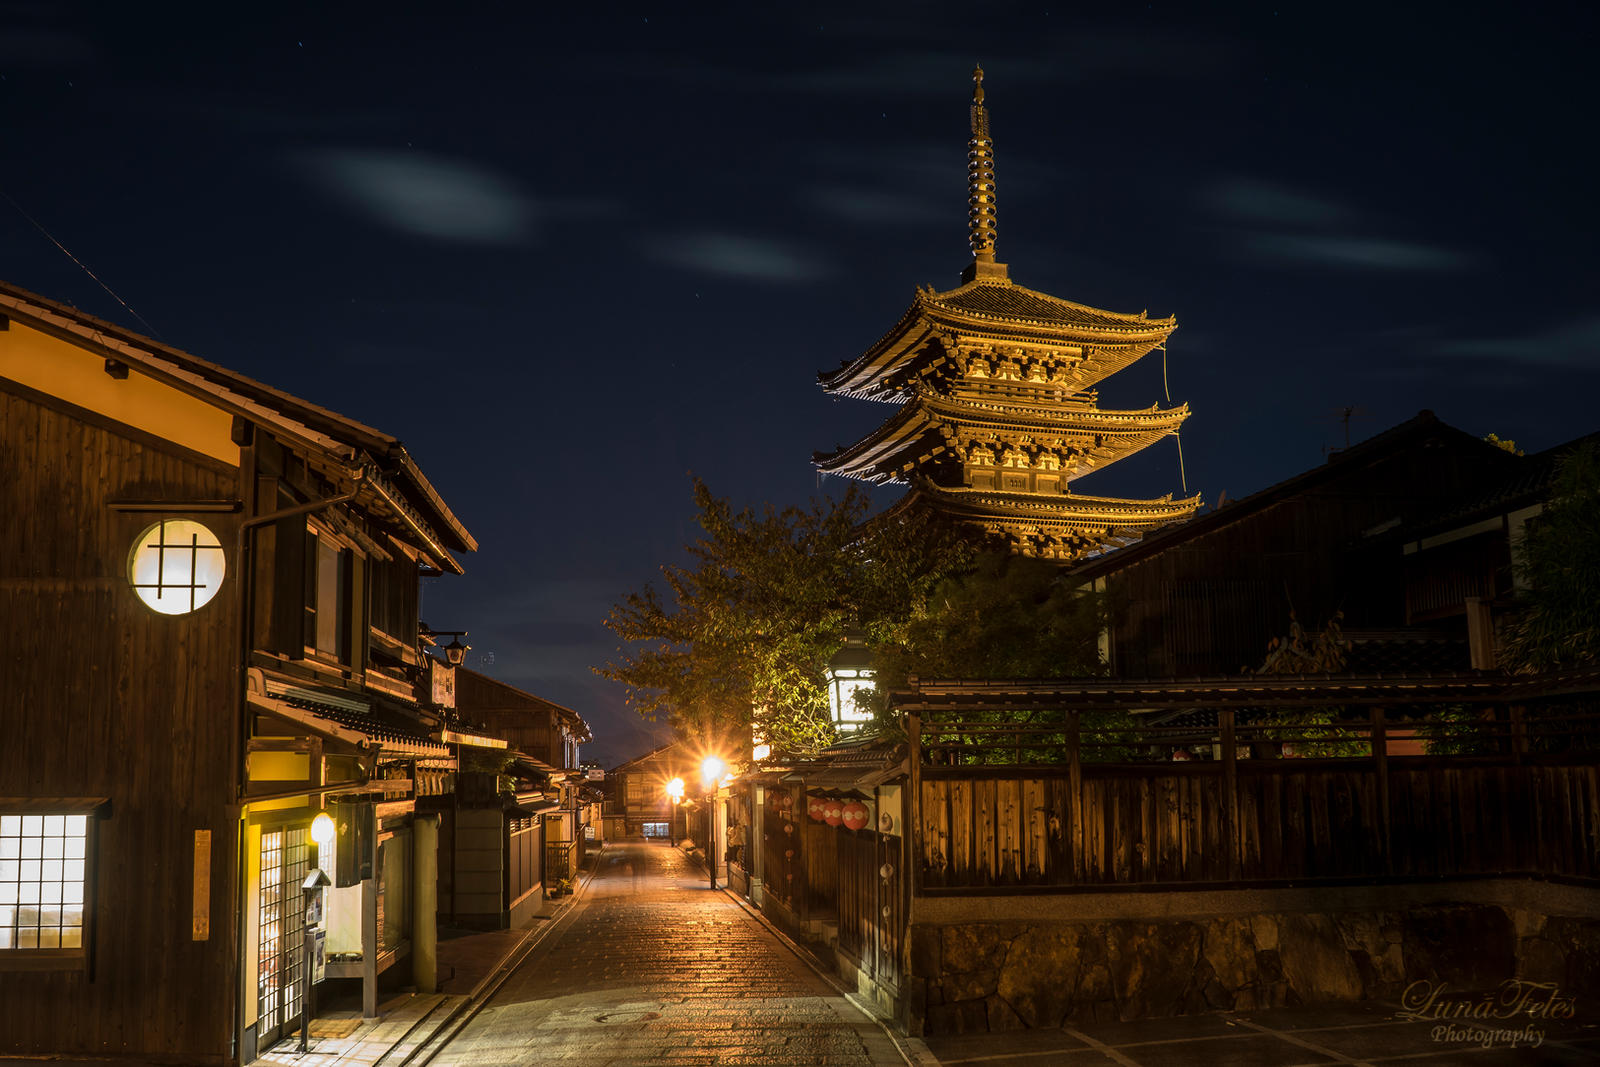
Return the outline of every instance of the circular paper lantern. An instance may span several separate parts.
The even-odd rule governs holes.
[[[836,827],[840,825],[843,819],[843,802],[837,798],[827,798],[824,809],[823,820],[827,825]]]
[[[826,801],[822,797],[813,795],[808,797],[807,808],[807,812],[812,821],[822,821],[824,817],[824,812]]]
[[[842,820],[847,829],[854,831],[862,830],[868,823],[868,810],[866,805],[858,800],[851,800],[842,806]]]

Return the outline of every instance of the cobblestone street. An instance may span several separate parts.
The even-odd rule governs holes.
[[[888,1065],[906,1062],[884,1030],[834,990],[761,923],[720,892],[710,892],[702,869],[688,865],[679,850],[665,845],[626,843],[607,846],[585,894],[477,1013],[429,1062],[439,1065],[530,1064],[655,1064]]]

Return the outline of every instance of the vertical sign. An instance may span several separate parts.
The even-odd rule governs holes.
[[[209,940],[210,918],[209,900],[211,855],[211,830],[195,830],[194,836],[193,881],[193,914],[192,941]]]
[[[452,708],[456,706],[455,692],[456,668],[430,656],[430,674],[432,702],[439,707]]]

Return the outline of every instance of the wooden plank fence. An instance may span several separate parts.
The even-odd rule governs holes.
[[[1308,883],[1520,874],[1600,882],[1600,714],[1555,710],[1530,723],[1519,708],[1451,720],[1448,729],[1408,726],[1406,731],[1437,740],[1435,754],[1393,754],[1402,749],[1383,708],[1372,708],[1365,721],[1340,719],[1314,727],[1239,725],[1233,708],[1223,708],[1204,729],[1093,728],[1101,760],[1077,740],[1092,733],[1075,712],[1046,724],[1011,712],[1011,726],[999,715],[931,721],[912,712],[914,835],[911,845],[920,889],[942,891]],[[1174,761],[1177,750],[1204,750],[1201,756]],[[1315,758],[1283,757],[1297,750],[1319,753]]]

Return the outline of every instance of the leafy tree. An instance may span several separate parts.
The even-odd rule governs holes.
[[[1251,717],[1251,725],[1262,727],[1261,734],[1277,750],[1280,745],[1303,757],[1318,758],[1369,756],[1371,752],[1370,737],[1366,724],[1349,725],[1345,710],[1334,706],[1259,711]],[[1299,675],[1343,672],[1352,643],[1344,636],[1341,624],[1343,613],[1337,611],[1320,632],[1308,636],[1291,609],[1288,637],[1271,639],[1264,662],[1254,673],[1261,675]],[[1278,750],[1258,754],[1277,755]]]
[[[605,623],[627,644],[596,673],[627,686],[627,702],[648,718],[667,714],[680,736],[747,737],[750,724],[779,752],[803,755],[834,740],[822,673],[850,628],[864,629],[879,665],[879,694],[914,673],[955,677],[1040,676],[1098,673],[1098,610],[1091,598],[1073,596],[1052,564],[1010,556],[982,533],[926,513],[898,507],[866,521],[867,495],[853,486],[840,500],[814,501],[808,508],[735,509],[696,479],[694,491],[704,535],[687,548],[691,565],[662,567],[665,593],[649,585],[614,606]]]
[[[1508,669],[1522,674],[1600,664],[1600,445],[1588,440],[1556,460],[1552,500],[1528,529],[1521,543],[1520,575],[1526,587],[1520,609],[1503,625],[1501,656]]]

